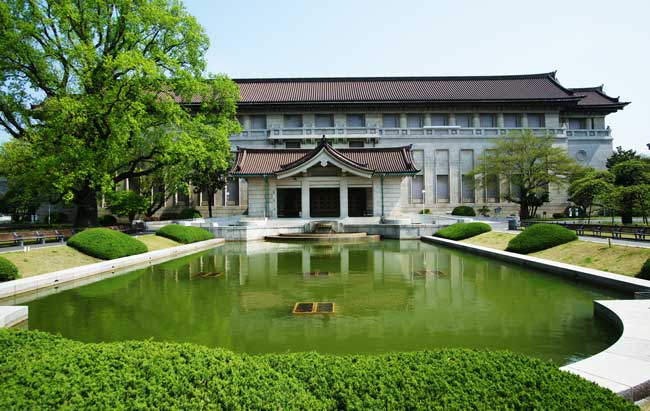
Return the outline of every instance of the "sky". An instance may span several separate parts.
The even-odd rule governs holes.
[[[604,86],[605,93],[632,103],[623,110],[608,116],[606,122],[612,129],[615,144],[650,155],[646,145],[650,140],[650,0],[586,1],[498,1],[330,0],[218,1],[186,0],[185,5],[204,27],[211,43],[207,58],[209,72],[227,74],[232,78],[269,77],[363,76],[422,76],[518,74],[557,71],[557,78],[566,87]]]

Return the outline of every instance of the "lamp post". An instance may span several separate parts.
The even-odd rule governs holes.
[[[425,214],[424,209],[425,211],[425,189],[422,189],[422,212],[423,216]]]

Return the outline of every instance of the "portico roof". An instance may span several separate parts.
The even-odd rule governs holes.
[[[230,172],[231,175],[240,177],[253,176],[274,176],[282,178],[297,174],[319,163],[331,163],[349,173],[361,176],[370,177],[376,174],[388,174],[403,175],[414,174],[419,171],[415,166],[411,153],[411,146],[372,148],[355,148],[335,149],[324,137],[314,149],[255,149],[238,147],[236,161]]]

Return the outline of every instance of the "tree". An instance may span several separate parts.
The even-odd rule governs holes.
[[[645,222],[647,219],[648,194],[650,193],[650,161],[641,159],[632,159],[615,164],[611,169],[611,172],[614,176],[614,183],[616,187],[616,197],[620,208],[622,224],[630,224],[633,222],[634,209],[638,206]]]
[[[635,150],[631,149],[627,150],[623,150],[622,146],[617,146],[615,152],[607,159],[606,164],[607,169],[610,169],[619,163],[630,160],[640,160],[641,157]]]
[[[522,220],[535,215],[537,208],[550,200],[548,192],[550,186],[561,187],[568,183],[569,178],[580,166],[568,155],[565,149],[554,145],[555,138],[553,135],[537,136],[529,129],[522,132],[513,131],[507,137],[497,140],[491,149],[485,150],[477,166],[472,172],[473,176],[481,175],[485,170],[489,170],[490,175],[496,175],[502,183],[506,184],[508,188],[504,198],[520,205],[519,215]]]
[[[105,194],[108,207],[115,215],[128,217],[130,222],[134,220],[136,216],[145,212],[149,205],[150,201],[149,197],[141,195],[134,191],[126,190],[128,191],[117,191]]]
[[[177,0],[8,0],[0,4],[0,124],[14,139],[0,149],[0,172],[10,179],[28,174],[33,184],[54,191],[77,206],[76,225],[97,225],[97,200],[100,192],[111,192],[121,181],[152,175],[169,168],[174,169],[165,183],[186,180],[195,159],[208,157],[205,150],[218,139],[222,157],[229,156],[228,135],[240,129],[235,117],[238,88],[233,82],[222,76],[204,78],[205,54],[209,43],[203,29]],[[21,167],[13,167],[16,160]]]
[[[599,171],[592,169],[573,181],[572,180],[568,188],[569,199],[582,209],[586,214],[588,219],[591,218],[593,205],[604,202],[602,200],[604,195],[614,190],[613,181],[614,177],[609,171]]]

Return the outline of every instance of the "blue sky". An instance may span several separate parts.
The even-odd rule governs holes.
[[[607,93],[633,103],[624,110],[609,116],[608,123],[613,129],[614,143],[649,154],[646,145],[650,140],[650,0],[590,1],[459,1],[365,0],[293,1],[285,0],[263,1],[211,1],[189,0],[184,3],[205,28],[210,38],[211,46],[207,57],[210,72],[227,74],[231,77],[385,76],[412,75],[477,75],[535,73],[557,70],[558,79],[567,87],[583,87],[604,84]]]

